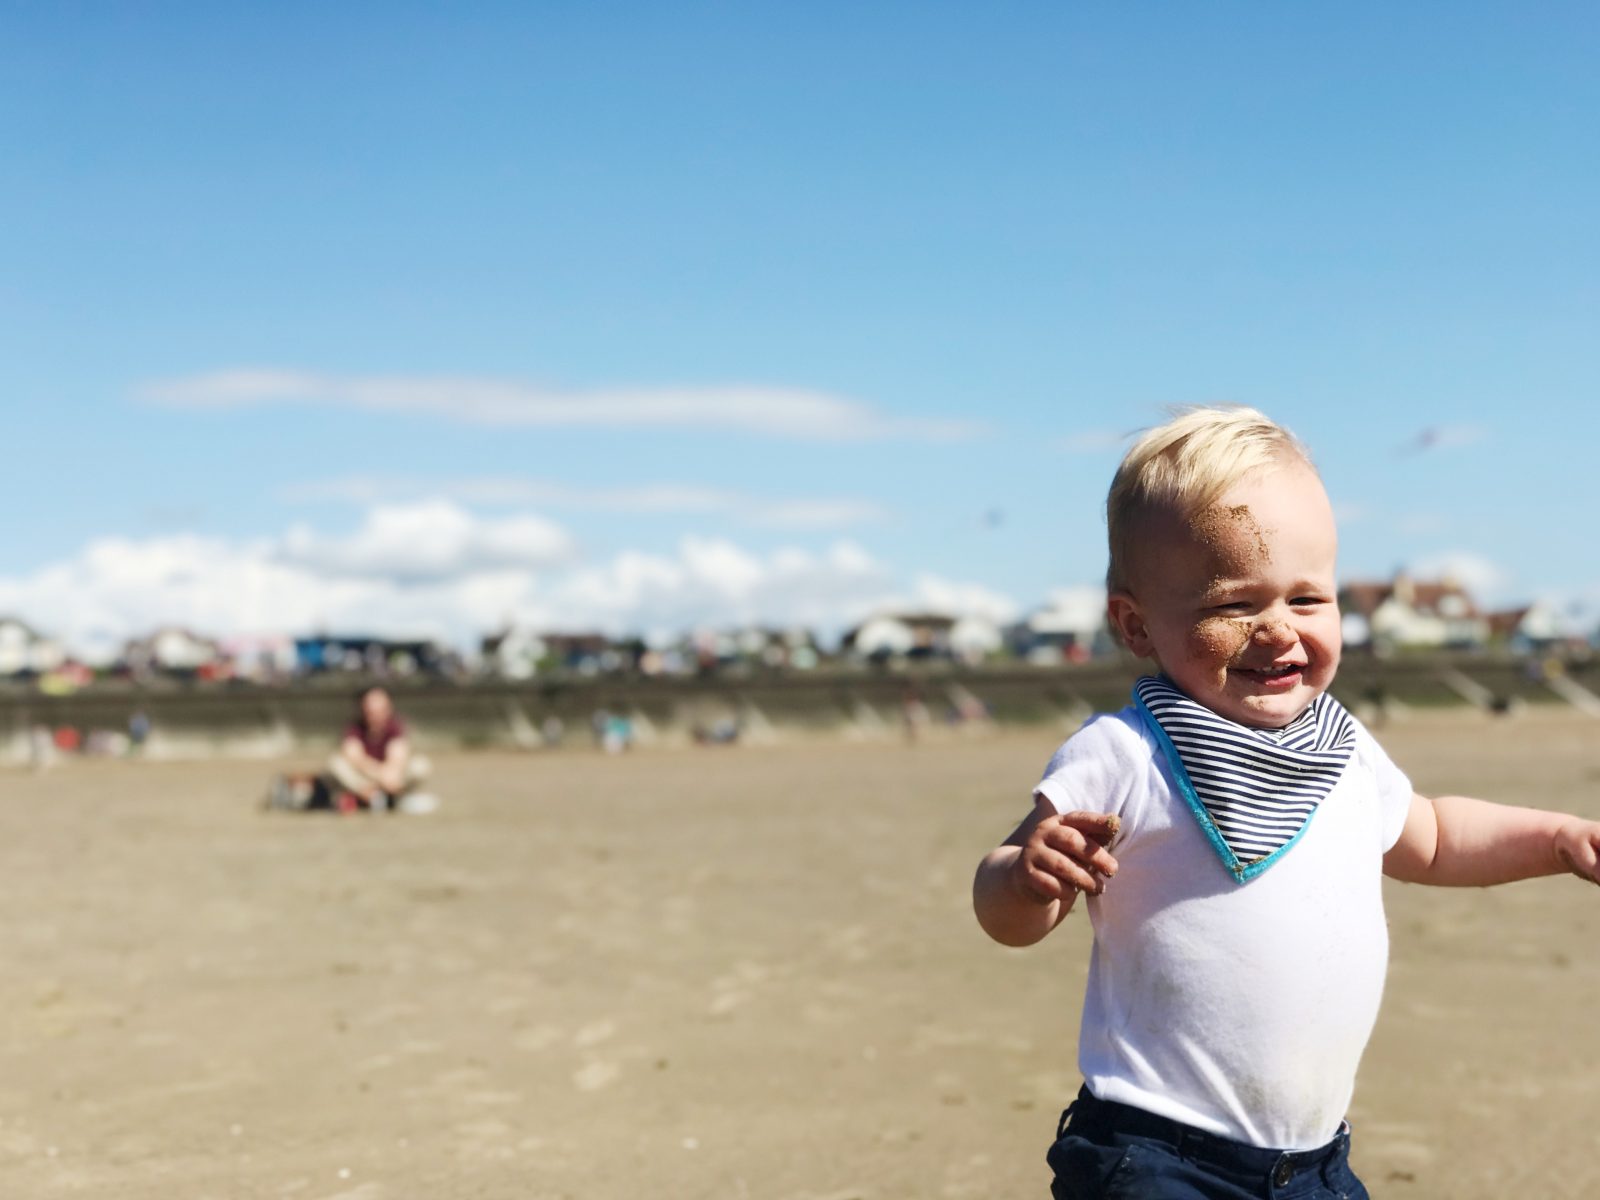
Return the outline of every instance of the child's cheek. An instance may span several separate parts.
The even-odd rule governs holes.
[[[1220,677],[1245,647],[1250,637],[1250,628],[1246,622],[1233,618],[1218,616],[1207,618],[1198,623],[1193,632],[1193,643],[1204,659],[1215,668]]]

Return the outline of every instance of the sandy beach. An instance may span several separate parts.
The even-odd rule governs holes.
[[[1074,1043],[1088,943],[1077,919],[1042,946],[1016,953],[988,943],[972,920],[967,890],[974,863],[1025,812],[1029,787],[1064,731],[1043,727],[933,741],[821,742],[711,750],[444,756],[436,768],[445,808],[430,817],[346,818],[263,814],[254,805],[276,763],[84,763],[0,776],[6,916],[0,934],[0,1196],[348,1200],[674,1196],[821,1200],[1048,1195],[1043,1156],[1060,1109],[1077,1089]],[[1356,1165],[1377,1197],[1560,1197],[1592,1194],[1594,1126],[1600,1119],[1594,1022],[1600,892],[1565,877],[1479,892],[1389,887],[1392,963],[1382,1019],[1363,1065],[1353,1112]],[[1542,710],[1502,721],[1467,713],[1425,715],[1378,732],[1418,787],[1600,814],[1600,722]]]

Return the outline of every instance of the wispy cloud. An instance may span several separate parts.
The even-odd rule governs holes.
[[[970,439],[983,431],[977,422],[899,417],[857,401],[812,390],[752,385],[557,390],[512,380],[463,377],[347,376],[267,368],[241,368],[144,384],[136,394],[145,401],[172,407],[219,409],[290,404],[342,407],[377,412],[422,414],[473,424],[503,427],[566,427],[717,430],[824,441],[854,441],[896,437],[949,441]]]
[[[564,529],[539,516],[522,514],[498,518],[483,518],[444,500],[433,500],[408,505],[378,506],[368,511],[359,529],[349,536],[329,537],[301,524],[289,530],[274,550],[279,561],[332,578],[375,578],[406,584],[425,583],[499,571],[535,571],[559,565],[576,558],[576,545]]]
[[[886,511],[880,506],[868,501],[849,499],[804,499],[754,504],[744,515],[743,519],[750,524],[797,531],[841,528],[878,522],[888,517]]]
[[[492,477],[446,480],[392,477],[352,476],[293,484],[280,490],[279,496],[290,503],[334,501],[363,505],[426,499],[446,499],[457,503],[489,506],[522,505],[570,511],[726,516],[743,525],[797,530],[838,529],[884,521],[889,514],[881,505],[867,500],[838,497],[767,499],[710,487],[672,484],[622,488],[581,488],[554,481],[519,477]]]
[[[1426,536],[1440,534],[1448,529],[1450,522],[1445,515],[1435,512],[1418,511],[1400,514],[1392,519],[1392,528],[1403,534],[1415,536]]]
[[[1498,602],[1506,597],[1513,578],[1499,564],[1474,551],[1456,550],[1433,554],[1418,559],[1409,565],[1408,570],[1413,577],[1423,579],[1451,579],[1477,595],[1478,599]]]
[[[1059,439],[1057,444],[1060,449],[1073,454],[1099,454],[1121,449],[1128,441],[1131,435],[1126,432],[1100,429],[1081,431]]]
[[[668,485],[606,489],[575,487],[557,482],[523,477],[484,477],[460,479],[433,479],[419,477],[357,475],[289,484],[278,490],[280,498],[291,503],[333,501],[364,505],[429,497],[445,498],[463,503],[487,505],[532,505],[594,511],[641,512],[712,512],[726,507],[734,499],[730,493],[694,485]]]

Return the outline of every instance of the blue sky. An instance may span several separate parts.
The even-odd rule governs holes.
[[[107,640],[166,616],[222,632],[283,623],[434,628],[454,638],[502,619],[659,627],[767,616],[838,624],[881,602],[1024,610],[1104,572],[1101,502],[1123,434],[1175,404],[1228,401],[1259,405],[1311,442],[1342,516],[1347,577],[1451,565],[1496,601],[1600,596],[1589,526],[1596,509],[1600,180],[1600,18],[1582,4],[804,6],[8,5],[0,21],[0,382],[13,449],[0,488],[12,517],[0,566],[0,606],[79,640]]]

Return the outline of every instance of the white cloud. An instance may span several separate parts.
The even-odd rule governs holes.
[[[924,574],[918,576],[909,595],[894,602],[891,607],[920,611],[929,611],[956,616],[982,617],[1001,624],[1015,620],[1018,612],[1016,603],[1008,596],[976,583],[952,581],[939,576]]]
[[[1107,593],[1105,587],[1100,585],[1074,585],[1049,591],[1048,603],[1041,611],[1035,628],[1077,630],[1095,627],[1105,620]]]
[[[1510,575],[1499,566],[1484,556],[1468,551],[1450,551],[1429,555],[1417,560],[1408,567],[1408,573],[1415,579],[1450,579],[1461,585],[1481,603],[1504,595],[1512,581]]]
[[[279,496],[292,503],[335,501],[370,505],[387,501],[429,498],[483,505],[535,505],[572,511],[708,515],[723,516],[749,526],[795,530],[841,529],[885,520],[888,514],[882,506],[867,500],[833,497],[770,500],[736,492],[693,485],[658,485],[624,488],[582,488],[546,480],[515,477],[489,477],[451,480],[366,476],[351,476],[337,479],[303,482],[281,489]]]
[[[844,528],[881,521],[888,516],[882,507],[870,501],[850,499],[812,499],[753,503],[744,508],[743,519],[750,524],[789,530],[815,530]]]
[[[1008,597],[976,584],[923,575],[907,587],[861,546],[844,540],[820,552],[793,546],[758,554],[723,538],[688,538],[665,550],[627,550],[601,562],[582,562],[562,529],[532,513],[492,519],[437,502],[374,508],[352,534],[334,535],[300,527],[275,538],[237,540],[181,535],[96,540],[71,557],[22,576],[0,577],[0,611],[13,612],[95,660],[109,659],[125,639],[171,623],[208,635],[337,632],[436,637],[461,647],[513,620],[546,629],[600,629],[611,633],[640,632],[659,639],[693,628],[722,628],[748,623],[809,626],[828,638],[876,610],[909,608],[1010,617],[1016,609]]]
[[[1074,454],[1101,454],[1122,449],[1132,436],[1128,433],[1101,429],[1082,431],[1067,436],[1059,440],[1057,444],[1064,451]]]
[[[717,511],[737,502],[738,496],[715,489],[690,485],[665,485],[608,489],[575,487],[552,481],[521,477],[484,477],[460,479],[437,479],[363,475],[303,482],[280,488],[278,495],[289,503],[333,501],[367,505],[391,501],[442,498],[468,504],[495,505],[533,505],[594,511],[691,513]]]
[[[382,506],[371,509],[355,535],[329,538],[300,525],[290,530],[277,549],[279,559],[329,577],[376,577],[416,582],[510,569],[540,570],[572,558],[575,546],[565,531],[544,518],[530,514],[494,519],[481,518],[447,501],[436,500],[401,506]]]
[[[488,426],[710,429],[826,441],[850,441],[892,437],[963,441],[981,431],[977,422],[907,418],[886,414],[858,401],[812,390],[754,385],[616,388],[566,392],[517,381],[467,377],[342,376],[269,368],[240,368],[146,384],[137,393],[147,401],[175,407],[221,409],[278,404],[301,404],[353,408],[365,411],[415,413]]]
[[[1429,512],[1413,512],[1398,515],[1394,520],[1393,527],[1399,532],[1414,536],[1428,536],[1442,534],[1449,526],[1449,520],[1442,514]]]
[[[725,540],[689,537],[672,554],[623,553],[604,565],[575,571],[559,583],[552,598],[560,611],[588,613],[591,623],[610,628],[637,628],[656,637],[691,627],[743,624],[804,625],[831,633],[893,599],[891,575],[857,545],[842,543],[821,554],[790,547],[765,556],[756,556]]]
[[[93,659],[108,657],[124,639],[168,623],[211,633],[315,629],[331,616],[357,616],[384,584],[318,579],[304,570],[278,561],[270,542],[240,542],[181,535],[142,539],[99,539],[75,556],[19,578],[0,578],[0,609],[18,614]]]

